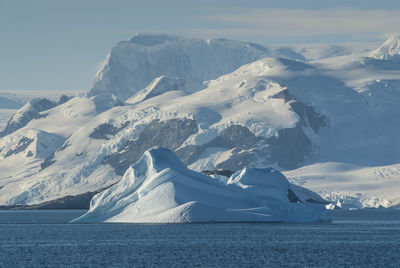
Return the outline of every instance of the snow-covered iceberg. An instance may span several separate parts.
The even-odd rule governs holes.
[[[303,222],[325,220],[329,219],[323,199],[316,194],[304,188],[290,184],[286,178],[277,170],[270,168],[259,169],[255,168],[247,168],[233,174],[226,183],[222,181],[188,169],[169,150],[158,147],[146,151],[139,161],[128,169],[120,182],[95,196],[91,199],[90,211],[73,221],[76,222],[121,222],[154,223],[209,222],[275,222],[280,221]]]

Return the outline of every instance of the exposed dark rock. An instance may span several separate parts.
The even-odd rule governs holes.
[[[204,174],[208,176],[213,175],[219,175],[227,177],[230,177],[233,173],[234,175],[234,172],[229,170],[218,169],[216,170],[205,170],[200,173]]]
[[[304,126],[309,126],[315,131],[313,132],[318,132],[318,131],[321,127],[326,126],[325,118],[326,117],[315,112],[315,111],[312,106],[308,106],[302,102],[297,101],[290,103],[290,104],[294,112],[299,115],[301,123]]]
[[[33,107],[36,112],[40,112],[48,110],[56,106],[57,104],[45,98],[39,98],[41,99],[33,103]]]
[[[48,113],[40,113],[33,119],[38,119],[45,118],[50,114]]]
[[[61,95],[63,96],[60,96],[59,100],[57,101],[57,105],[60,105],[65,103],[71,99],[73,98],[65,95]]]
[[[326,126],[325,116],[317,113],[312,106],[309,106],[302,102],[297,100],[295,96],[291,94],[287,88],[283,89],[283,90],[272,96],[272,98],[282,99],[286,102],[290,102],[290,106],[291,106],[293,111],[299,116],[302,126],[310,126],[316,133],[322,127]]]
[[[188,165],[196,161],[199,155],[204,152],[208,148],[221,148],[232,149],[236,148],[237,155],[232,155],[232,158],[218,165],[217,168],[232,170],[237,170],[248,165],[253,161],[255,157],[253,153],[248,152],[248,149],[255,148],[259,148],[263,147],[264,139],[261,137],[256,137],[248,128],[238,125],[232,125],[221,132],[220,136],[217,137],[206,144],[198,146],[187,146],[176,151],[175,153],[179,159]]]
[[[70,146],[69,142],[68,138],[69,140],[69,136],[66,141],[64,143],[57,151],[63,151],[68,147]]]
[[[265,89],[266,87],[267,82],[265,80],[261,80],[257,82],[255,88],[254,86],[254,90],[259,91],[261,91]]]
[[[312,149],[312,144],[308,137],[305,134],[300,124],[297,124],[295,128],[288,128],[279,130],[278,135],[268,138],[267,141],[271,155],[269,160],[273,163],[276,162],[280,167],[292,169],[297,167],[297,165],[303,161],[305,156],[311,153]]]
[[[272,96],[272,98],[281,99],[283,99],[285,103],[293,100],[296,100],[295,96],[290,93],[288,89],[285,89]]]
[[[6,158],[14,154],[17,154],[25,150],[34,140],[26,137],[22,137],[19,141],[16,148],[8,151],[5,156],[5,158]]]
[[[251,151],[245,150],[241,150],[237,148],[233,148],[233,153],[230,158],[223,162],[218,164],[216,167],[219,169],[236,170],[243,169],[243,168],[252,166],[252,164],[256,162],[258,158],[258,153],[260,153],[256,150]]]
[[[102,139],[109,140],[110,138],[110,136],[114,136],[128,125],[129,125],[129,122],[127,120],[122,126],[118,128],[114,126],[111,124],[105,123],[98,126],[97,126],[89,136],[90,137],[96,139]]]
[[[275,163],[284,168],[294,168],[303,161],[305,156],[311,153],[312,149],[312,143],[304,132],[300,123],[293,128],[282,129],[278,131],[277,135],[269,138],[257,137],[246,127],[235,125],[228,128],[222,131],[221,135],[206,144],[199,146],[187,146],[176,151],[176,156],[187,165],[195,162],[200,155],[208,148],[220,148],[233,149],[231,158],[217,165],[217,168],[232,170],[238,170],[242,168],[247,167],[259,159],[264,159],[270,163]]]
[[[53,158],[55,158],[55,153],[53,153],[49,155],[50,156],[46,158],[43,163],[40,164],[41,170],[40,168],[39,172],[55,163],[57,161]]]
[[[44,161],[40,166],[41,166],[41,170],[40,168],[39,172],[55,163],[56,162],[55,157],[55,153],[65,150],[69,145],[70,147],[69,140],[69,136],[64,143],[64,144],[57,149],[56,152],[51,153]]]
[[[208,144],[208,147],[221,147],[232,148],[237,147],[246,148],[250,148],[263,139],[255,136],[248,128],[238,125],[232,125],[221,132],[220,136],[215,139]]]
[[[114,168],[117,175],[122,175],[129,166],[136,162],[145,151],[156,146],[160,146],[173,151],[180,147],[187,138],[191,135],[197,133],[198,129],[195,121],[190,119],[170,119],[172,120],[163,121],[155,120],[149,123],[135,141],[130,141],[118,152],[104,158],[103,163],[109,164]]]

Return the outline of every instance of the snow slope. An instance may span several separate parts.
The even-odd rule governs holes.
[[[175,57],[183,51],[197,51],[198,46],[215,46],[229,54],[232,48],[240,48],[234,57],[249,60],[248,53],[262,50],[257,45],[223,40],[211,42],[165,36],[151,38],[146,35],[137,35],[132,42],[125,42],[126,52],[116,50],[126,63],[118,66],[133,77],[117,77],[119,69],[102,68],[102,83],[106,83],[111,76],[118,80],[112,87],[104,87],[105,92],[125,92],[121,96],[128,101],[123,106],[118,97],[107,94],[97,94],[92,90],[89,97],[79,97],[39,113],[39,117],[0,139],[0,205],[36,204],[68,195],[76,195],[101,189],[118,181],[129,167],[138,160],[145,151],[155,146],[163,146],[174,152],[181,161],[191,169],[197,171],[220,169],[235,171],[248,167],[264,168],[270,166],[283,170],[290,170],[321,163],[336,163],[356,166],[361,169],[383,166],[394,166],[400,163],[400,143],[397,138],[400,131],[399,107],[400,95],[400,69],[381,64],[381,58],[366,62],[364,55],[352,54],[305,63],[300,61],[273,57],[265,58],[243,65],[231,72],[207,81],[194,81],[192,77],[166,73],[158,74],[158,67],[141,68],[142,72],[149,71],[149,76],[134,72],[129,68],[138,62],[128,55],[137,55],[139,49],[146,60],[158,58]],[[373,195],[364,195],[360,206],[396,205],[397,199],[391,193],[384,191],[380,198],[391,202],[373,202],[378,193],[372,191]],[[53,139],[45,154],[38,154],[37,141],[47,135]],[[138,81],[147,76],[143,88],[127,89],[125,83],[130,84],[139,74]],[[220,57],[211,58],[202,68],[222,66]],[[349,193],[366,193],[367,189],[360,185],[360,189],[353,188]],[[354,179],[355,186],[360,179],[353,173],[348,173],[350,180]],[[169,61],[171,69],[178,68],[179,62]],[[324,195],[323,189],[307,185],[312,189]],[[210,74],[216,74],[213,69],[201,71]],[[322,168],[317,171],[322,175],[329,173]],[[307,177],[300,176],[306,183]],[[64,139],[62,146],[59,139]],[[395,174],[393,180],[399,179]]]
[[[91,183],[90,179],[92,175],[96,178],[96,174],[82,169],[86,162],[79,158],[80,166],[74,166],[68,157],[77,157],[75,151],[62,160],[62,167],[56,168],[49,172],[45,168],[53,163],[53,158],[55,153],[69,150],[72,135],[102,112],[118,104],[112,96],[100,95],[92,98],[76,97],[64,103],[39,113],[38,117],[30,121],[23,127],[4,137],[0,141],[0,164],[1,168],[0,177],[0,204],[6,205],[40,203],[68,195],[77,190],[80,194],[94,189],[99,189],[114,181],[105,182],[100,178]],[[111,170],[102,172],[103,176],[113,172]],[[85,144],[75,144],[77,149]],[[81,175],[86,179],[81,182]]]
[[[120,182],[94,197],[91,202],[90,210],[73,222],[125,222],[150,223],[214,222],[267,222],[286,221],[297,222],[325,220],[329,219],[323,200],[315,194],[307,195],[307,189],[295,188],[296,190],[291,190],[291,185],[283,175],[274,169],[246,169],[234,173],[226,184],[205,175],[191,171],[173,155],[171,151],[160,148],[154,148],[144,153],[138,162],[128,169]],[[295,193],[298,189],[302,190],[303,198],[309,200],[317,196],[317,200],[309,201],[298,198]],[[292,200],[288,200],[290,191]]]
[[[330,201],[338,207],[347,208],[384,207],[394,206],[400,204],[400,197],[399,193],[400,185],[400,164],[384,166],[370,167],[359,166],[342,163],[336,163],[330,162],[328,163],[320,163],[300,168],[295,170],[284,172],[285,176],[293,183],[303,186],[317,192],[325,199]]]
[[[315,61],[319,60],[351,55],[365,55],[375,49],[376,49],[376,44],[364,43],[352,43],[332,44],[326,43],[328,44],[314,44],[292,45],[288,47],[290,48],[298,53],[304,57],[303,61]]]
[[[59,91],[55,90],[51,91],[12,91],[2,90],[0,93],[0,132],[5,128],[10,121],[18,111],[20,109],[30,101],[35,99],[39,99],[44,98],[50,101],[55,103],[60,101],[60,96],[75,96],[82,95],[82,91]]]
[[[43,111],[48,110],[56,106],[57,104],[45,98],[37,98],[31,100],[15,113],[10,119],[7,124],[5,129],[1,133],[0,131],[0,136],[5,136],[9,134],[26,125],[30,121],[36,118],[41,118],[39,113]]]
[[[241,67],[236,71],[206,84],[206,88],[194,92],[178,90],[169,91],[132,105],[118,106],[118,100],[109,97],[112,109],[96,109],[96,103],[108,103],[101,100],[103,95],[87,98],[76,98],[42,113],[47,113],[41,118],[30,121],[26,126],[0,140],[2,151],[0,166],[7,171],[0,182],[5,186],[0,189],[0,204],[32,204],[52,200],[66,193],[74,195],[96,190],[114,182],[148,149],[157,145],[162,145],[174,151],[187,165],[196,170],[223,168],[235,171],[250,165],[263,167],[272,164],[297,166],[312,149],[312,143],[305,132],[312,133],[318,130],[319,124],[311,124],[311,118],[315,120],[320,119],[312,108],[303,115],[305,106],[291,97],[286,88],[262,78],[264,74],[282,73],[293,65],[300,65],[294,61],[284,62],[278,59],[269,58]],[[64,137],[65,142],[45,159],[34,158],[35,167],[31,166],[32,158],[28,157],[29,150],[23,145],[31,128]],[[27,187],[27,180],[22,181],[27,174],[18,172],[12,164],[17,159],[23,162],[23,168],[29,170],[29,180],[33,182]],[[283,144],[292,144],[293,149],[282,152],[279,143],[281,138]],[[290,138],[299,134],[305,141],[302,145]],[[284,129],[288,129],[279,137],[279,132]],[[9,187],[13,187],[14,191],[8,191]]]

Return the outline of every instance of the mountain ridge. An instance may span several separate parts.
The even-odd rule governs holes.
[[[122,41],[112,48],[103,65],[96,75],[93,86],[89,91],[88,96],[103,93],[113,94],[124,101],[140,90],[146,87],[152,80],[163,75],[174,77],[199,83],[208,80],[215,79],[220,76],[231,72],[243,65],[265,57],[272,56],[272,52],[263,46],[249,42],[236,41],[225,39],[205,39],[186,38],[161,34],[137,34],[129,41]],[[292,51],[291,55],[301,59],[298,53]],[[278,50],[273,56],[279,56]],[[284,55],[290,55],[285,50]],[[146,65],[146,71],[141,70]]]
[[[77,97],[40,113],[40,117],[32,120],[0,139],[0,205],[29,205],[42,203],[70,195],[79,195],[112,185],[121,179],[125,170],[149,148],[160,145],[171,150],[190,168],[196,171],[222,169],[236,171],[247,167],[264,168],[269,166],[286,171],[325,162],[337,162],[364,167],[384,166],[393,171],[388,173],[395,175],[396,164],[400,163],[400,145],[397,141],[400,123],[398,118],[400,95],[399,71],[395,69],[376,68],[376,62],[386,61],[377,59],[368,66],[363,63],[364,54],[335,57],[313,62],[305,62],[277,57],[268,57],[253,61],[215,79],[193,83],[191,79],[165,74],[152,78],[156,70],[141,68],[143,72],[149,70],[148,83],[130,96],[134,100],[124,102],[107,90],[91,96]],[[151,39],[136,41],[142,44],[121,44],[129,49],[150,45],[141,52],[147,55],[165,50],[166,43],[175,44],[173,40],[162,41]],[[358,206],[396,205],[396,197],[385,190],[379,202],[371,201],[377,196],[366,196]],[[356,193],[345,188],[328,196],[330,200],[341,199],[344,195],[357,197]],[[243,48],[246,44],[222,40],[209,43]],[[203,46],[205,41],[185,39],[184,43],[195,51],[199,43]],[[125,58],[123,53],[119,55],[126,61],[132,60],[129,50]],[[177,55],[175,46],[168,56],[173,58]],[[248,60],[248,50],[244,48],[244,58]],[[297,171],[290,177],[298,181]],[[54,140],[44,138],[48,133]],[[327,171],[319,170],[321,176]],[[130,89],[123,94],[130,95]],[[173,61],[169,64],[180,64]],[[129,79],[123,83],[129,84]]]

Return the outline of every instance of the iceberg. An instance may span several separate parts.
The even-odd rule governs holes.
[[[89,211],[72,222],[118,222],[141,223],[179,223],[202,222],[307,222],[325,220],[329,220],[329,215],[325,207],[325,201],[316,194],[304,188],[290,184],[283,174],[272,168],[246,168],[235,173],[225,182],[188,169],[171,151],[160,147],[155,147],[145,152],[138,162],[128,168],[120,182],[93,197]]]

